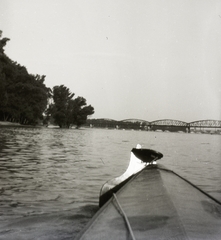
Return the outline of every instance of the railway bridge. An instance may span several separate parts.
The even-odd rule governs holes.
[[[186,122],[178,120],[168,119],[164,119],[152,121],[148,121],[139,119],[127,119],[119,121],[118,121],[111,119],[92,119],[87,122],[92,126],[97,127],[115,128],[124,129],[135,129],[154,131],[160,130],[163,131],[169,131],[174,132],[181,131],[185,132],[198,131],[204,131],[214,129],[221,132],[221,121],[219,120],[202,120],[190,122]]]
[[[143,121],[142,124],[146,124],[149,130],[153,130],[154,131],[158,130],[167,131],[165,130],[172,131],[180,131],[189,132],[192,130],[197,130],[214,129],[221,130],[221,121],[219,120],[202,120],[190,122],[186,122],[178,120],[168,119],[164,119],[160,120],[156,120],[151,122],[148,122],[144,120]],[[141,122],[142,120],[137,120]]]
[[[173,131],[175,132],[180,131],[186,132],[190,131],[188,130],[189,128],[188,123],[187,123],[183,121],[168,119],[164,119],[162,120],[158,120],[150,122],[150,126],[149,124],[150,129],[154,131],[159,130],[166,131]]]

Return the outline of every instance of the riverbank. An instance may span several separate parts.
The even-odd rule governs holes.
[[[6,121],[0,121],[0,125],[5,126],[21,126],[21,124],[17,123],[10,122]]]
[[[11,122],[7,121],[0,121],[0,127],[17,127],[30,128],[34,128],[38,127],[36,128],[43,127],[39,125],[34,126],[32,125],[25,125],[18,123]]]

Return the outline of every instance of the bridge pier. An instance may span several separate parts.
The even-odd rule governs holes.
[[[187,124],[187,133],[190,133],[190,124]]]

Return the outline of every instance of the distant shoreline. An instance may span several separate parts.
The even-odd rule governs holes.
[[[36,126],[28,125],[23,125],[19,123],[15,123],[7,121],[0,121],[0,127],[21,127],[28,128],[32,128],[41,127],[37,125]]]
[[[16,123],[5,121],[0,121],[0,125],[5,126],[23,126],[19,123]]]

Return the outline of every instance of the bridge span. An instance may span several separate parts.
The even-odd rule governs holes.
[[[178,120],[170,119],[164,119],[152,121],[151,122],[149,121],[137,119],[125,119],[127,120],[122,120],[122,122],[140,122],[140,124],[144,124],[150,128],[148,129],[155,130],[159,130],[157,129],[164,130],[172,130],[177,131],[182,130],[180,131],[186,130],[184,131],[189,131],[192,129],[198,129],[196,128],[205,129],[213,128],[217,129],[221,129],[221,121],[219,120],[201,120],[190,122],[186,122]]]
[[[205,131],[210,129],[214,129],[220,132],[221,132],[221,121],[219,120],[201,120],[190,122],[186,122],[178,120],[170,119],[163,119],[152,121],[143,120],[139,119],[126,119],[119,121],[118,121],[111,119],[89,119],[87,123],[91,126],[98,127],[114,128],[123,129],[136,129],[154,131],[160,130],[165,131],[176,131],[174,132],[181,131],[185,132],[198,131]]]

